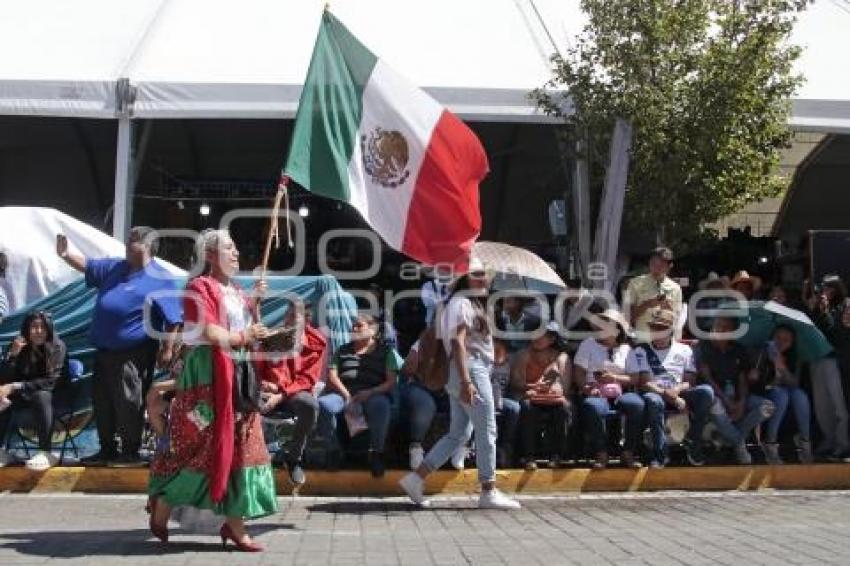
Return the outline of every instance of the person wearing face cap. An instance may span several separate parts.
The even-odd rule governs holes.
[[[692,465],[699,466],[704,464],[702,445],[702,432],[708,420],[710,408],[714,400],[713,389],[707,384],[696,385],[697,375],[691,347],[672,338],[675,321],[675,313],[669,310],[660,309],[653,312],[649,322],[650,342],[637,345],[630,353],[626,363],[626,371],[638,381],[646,407],[645,412],[646,420],[652,436],[652,451],[650,467],[663,467],[667,460],[665,425],[665,410],[672,409],[690,414],[690,425],[685,443],[689,461]]]

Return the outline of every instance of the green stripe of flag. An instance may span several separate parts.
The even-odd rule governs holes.
[[[304,188],[322,196],[349,201],[348,167],[357,139],[362,112],[362,94],[378,59],[364,46],[329,12],[325,10],[298,109],[289,154],[283,172]]]

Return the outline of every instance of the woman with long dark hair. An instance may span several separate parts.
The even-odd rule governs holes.
[[[167,524],[173,508],[178,507],[218,515],[223,521],[220,531],[223,546],[230,539],[240,551],[259,552],[263,548],[253,541],[245,529],[244,520],[269,515],[277,510],[274,478],[263,435],[259,411],[236,405],[236,361],[244,360],[256,342],[268,334],[267,328],[255,321],[257,303],[245,295],[232,279],[239,267],[239,253],[227,230],[211,230],[200,234],[199,255],[205,263],[204,274],[188,282],[184,301],[185,323],[183,368],[176,382],[176,393],[169,412],[168,451],[159,454],[152,463],[149,490],[151,514],[150,527],[153,534],[163,542],[168,540]],[[257,297],[264,293],[264,283],[260,281],[256,285]]]
[[[29,314],[22,323],[20,334],[11,344],[2,364],[2,372],[4,385],[0,386],[0,402],[7,407],[0,411],[0,439],[5,438],[11,417],[12,407],[7,406],[9,401],[15,407],[26,407],[32,410],[35,416],[35,427],[38,435],[39,451],[25,463],[27,467],[34,470],[44,470],[57,464],[58,459],[50,453],[53,428],[53,410],[52,405],[53,391],[65,368],[66,348],[63,342],[55,335],[52,320],[46,312],[38,311]],[[12,458],[0,448],[0,466],[6,465]]]
[[[487,296],[490,280],[482,265],[474,260],[469,273],[458,279],[440,318],[440,335],[449,360],[449,376],[447,388],[450,404],[450,431],[433,446],[418,469],[402,478],[400,485],[416,505],[427,505],[424,495],[425,478],[446,463],[455,451],[466,443],[474,430],[478,476],[482,489],[479,501],[479,508],[516,509],[521,505],[500,492],[495,486],[497,428],[490,374],[494,357],[493,340],[486,309]]]
[[[774,412],[765,424],[765,435],[763,439],[763,446],[766,462],[772,465],[782,464],[779,454],[778,432],[790,406],[794,415],[797,427],[796,443],[801,464],[813,462],[810,431],[811,425],[811,405],[808,395],[800,386],[798,357],[796,351],[796,332],[789,326],[779,325],[774,330],[772,339],[761,352],[757,361],[757,372],[753,374],[749,389],[750,393],[769,399],[774,406]]]

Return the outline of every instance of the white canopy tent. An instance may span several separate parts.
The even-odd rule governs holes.
[[[324,5],[323,0],[76,0],[30,0],[26,2],[0,0],[0,51],[0,114],[119,119],[113,233],[122,239],[130,217],[129,205],[135,176],[134,157],[145,149],[145,131],[133,133],[137,119],[186,118],[293,118]],[[527,98],[528,91],[544,84],[550,76],[549,55],[556,49],[563,51],[585,22],[577,3],[558,0],[430,0],[424,3],[393,0],[333,0],[331,9],[365,44],[464,119],[476,121],[551,122]],[[797,128],[824,131],[850,131],[850,77],[835,70],[842,68],[850,14],[835,2],[817,2],[802,18],[793,39],[807,48],[798,66],[808,79],[794,107],[791,123]]]

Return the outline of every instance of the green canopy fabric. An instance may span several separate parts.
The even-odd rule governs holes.
[[[331,347],[335,349],[348,342],[351,322],[357,311],[357,306],[352,296],[341,288],[337,280],[330,276],[279,277],[270,276],[266,278],[272,297],[262,303],[262,318],[266,325],[273,326],[281,322],[288,300],[282,294],[295,295],[313,306],[314,321],[325,323],[330,333]],[[97,290],[87,288],[82,278],[52,294],[30,304],[6,317],[0,324],[0,349],[4,350],[19,332],[23,320],[28,313],[41,310],[50,313],[53,318],[56,331],[66,344],[70,358],[81,359],[88,373],[92,370],[93,348],[89,342],[88,337]],[[236,277],[237,281],[244,289],[251,289],[254,277]],[[321,301],[325,314],[322,318],[317,311]]]
[[[828,356],[834,349],[825,336],[804,313],[783,306],[773,302],[766,303],[751,303],[748,307],[746,316],[741,319],[741,324],[748,324],[747,332],[740,341],[745,345],[757,347],[762,345],[769,341],[776,327],[781,325],[790,326],[796,333],[796,352],[800,362],[810,362]]]

